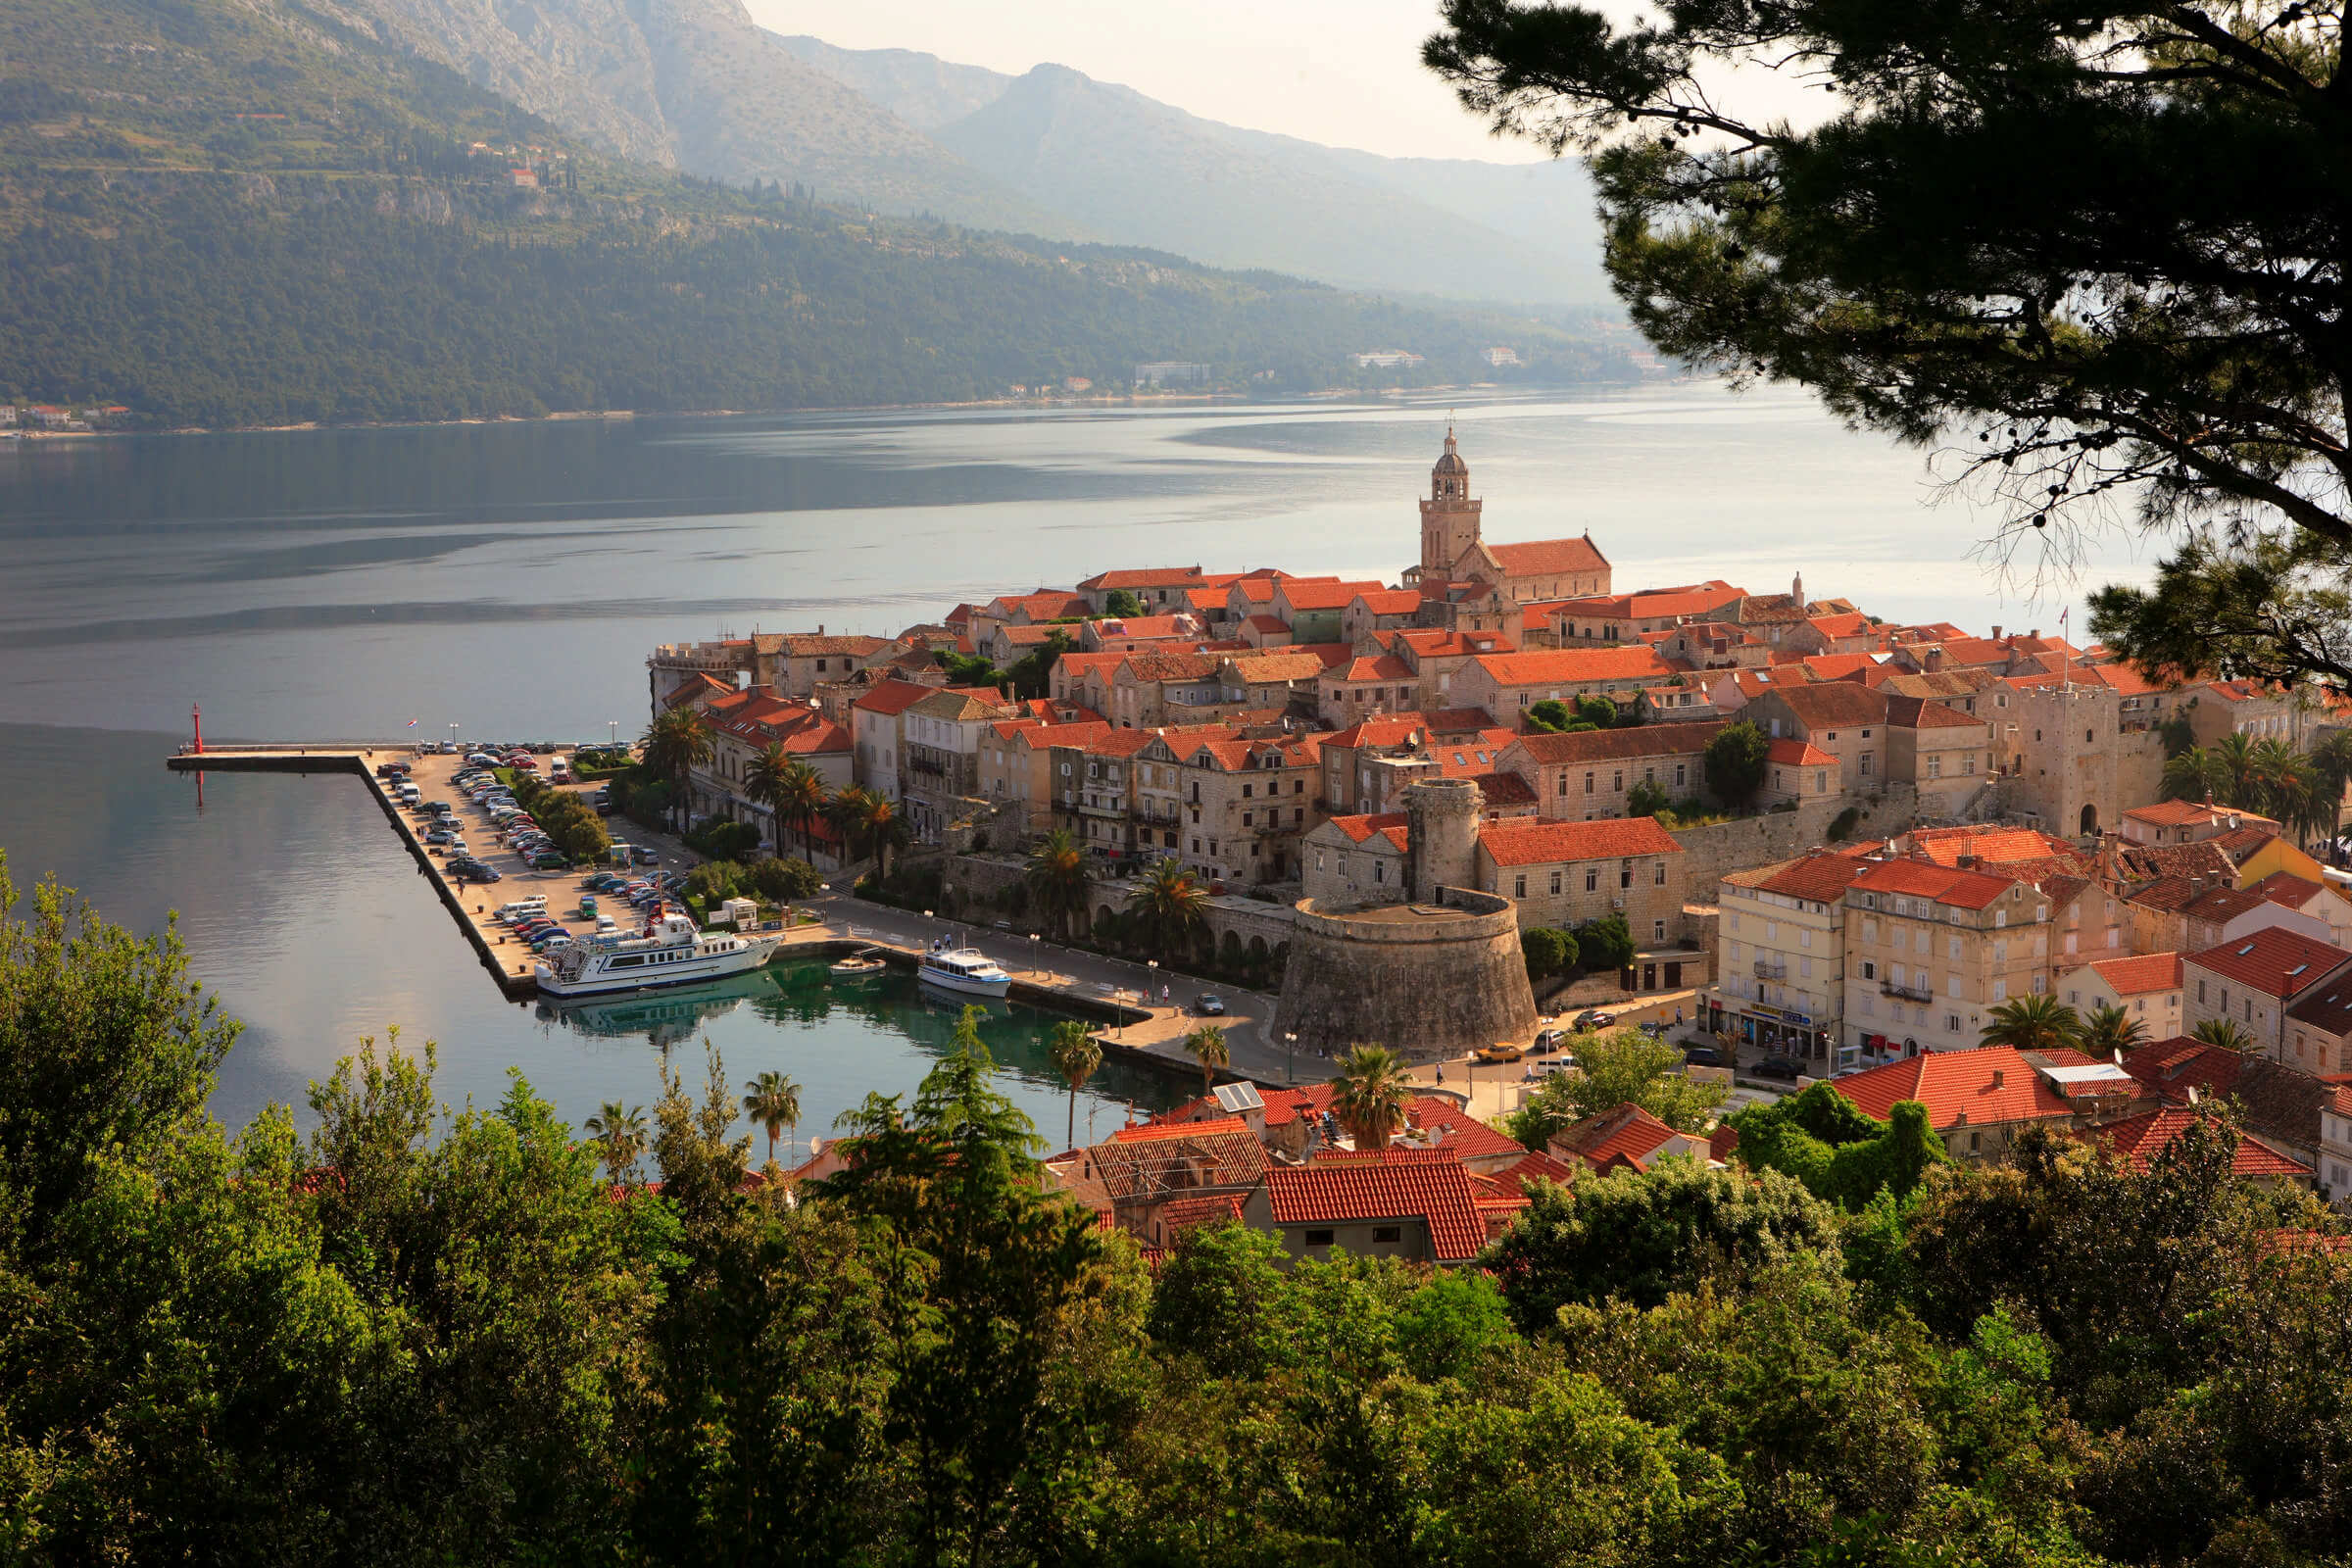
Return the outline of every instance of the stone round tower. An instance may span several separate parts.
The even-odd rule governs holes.
[[[1470,888],[1474,883],[1475,856],[1483,795],[1478,785],[1467,779],[1440,779],[1414,783],[1403,791],[1403,804],[1408,822],[1405,874],[1406,897],[1413,902],[1438,903],[1440,887]]]

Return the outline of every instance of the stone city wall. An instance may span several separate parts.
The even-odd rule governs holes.
[[[1671,832],[1685,850],[1685,897],[1693,904],[1715,903],[1717,882],[1725,873],[1789,859],[1814,847],[1828,844],[1828,828],[1849,806],[1862,812],[1845,837],[1846,843],[1887,838],[1911,826],[1917,814],[1916,792],[1908,784],[1888,784],[1875,799],[1838,797],[1808,803],[1790,811],[1770,812]]]
[[[1501,1041],[1530,1040],[1537,1016],[1519,946],[1516,911],[1508,900],[1469,890],[1445,888],[1446,913],[1412,917],[1398,905],[1372,910],[1319,910],[1311,900],[1299,900],[1274,1034],[1297,1033],[1300,1047],[1338,1056],[1356,1045],[1383,1045],[1412,1062],[1440,1059]]]

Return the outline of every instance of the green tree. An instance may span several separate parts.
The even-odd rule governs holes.
[[[2047,530],[2129,493],[2147,530],[2182,529],[2151,588],[2109,586],[2093,596],[2092,631],[2151,674],[2219,669],[2240,676],[2352,683],[2351,525],[2338,492],[2304,481],[2345,471],[2346,425],[2321,277],[2277,286],[2289,258],[2330,253],[2343,220],[2293,194],[2324,182],[2338,141],[2329,108],[2342,83],[2331,16],[2290,7],[2259,19],[2219,0],[2083,17],[2052,11],[1909,9],[1898,17],[1813,0],[1785,5],[1681,8],[1620,24],[1593,7],[1448,0],[1423,58],[1499,130],[1592,152],[1612,279],[1640,330],[1666,355],[1736,377],[1801,381],[1841,416],[1918,445],[1941,441],[1965,452],[1960,474],[2006,507],[1995,551],[2043,548],[2053,567],[2073,547]],[[1733,60],[1830,89],[1839,108],[1809,127],[1739,114],[1705,81]],[[1985,177],[2054,151],[2100,170],[2101,196],[2060,214],[2023,183]],[[2227,172],[2260,166],[2263,181],[2231,180]]]
[[[769,808],[777,824],[780,849],[783,829],[792,828],[801,840],[805,858],[812,867],[812,850],[808,829],[823,816],[828,796],[821,776],[804,760],[788,754],[780,743],[771,743],[747,766],[744,792],[749,799]]]
[[[1128,906],[1149,948],[1166,957],[1184,952],[1193,937],[1204,927],[1209,894],[1195,872],[1170,857],[1155,861],[1138,881]]]
[[[648,1130],[642,1106],[628,1107],[617,1102],[605,1102],[598,1114],[587,1118],[583,1126],[596,1148],[610,1180],[617,1184],[631,1179],[648,1145]]]
[[[1049,1060],[1067,1085],[1069,1109],[1064,1147],[1075,1147],[1075,1096],[1100,1066],[1102,1059],[1102,1046],[1089,1025],[1083,1020],[1071,1019],[1056,1023],[1051,1033],[1048,1049]]]
[[[2082,1019],[2075,1009],[2059,1002],[2052,993],[2032,993],[2006,1002],[1992,1008],[1989,1021],[1981,1032],[1981,1046],[2006,1046],[2021,1051],[2049,1051],[2076,1047],[2082,1035]]]
[[[1578,720],[1578,716],[1568,704],[1558,699],[1545,699],[1531,706],[1526,711],[1525,722],[1529,731],[1539,733],[1551,733],[1564,732]]]
[[[1671,798],[1665,788],[1650,780],[1637,782],[1628,793],[1627,814],[1631,816],[1657,816],[1670,809]]]
[[[1203,1024],[1189,1032],[1183,1043],[1183,1049],[1201,1068],[1203,1079],[1203,1095],[1207,1094],[1213,1084],[1213,1073],[1230,1067],[1230,1050],[1224,1028],[1211,1024]]]
[[[1092,887],[1085,853],[1075,836],[1064,828],[1052,829],[1032,848],[1023,870],[1023,881],[1034,907],[1045,914],[1055,939],[1065,941],[1070,937],[1072,915],[1084,912]]]
[[[1342,1059],[1331,1082],[1334,1090],[1331,1102],[1332,1113],[1352,1136],[1358,1151],[1381,1151],[1406,1123],[1406,1108],[1414,1093],[1402,1063],[1384,1047],[1358,1045]]]
[[[1588,694],[1577,698],[1575,717],[1596,729],[1605,729],[1625,726],[1634,720],[1631,708],[1622,708],[1610,697],[1597,694]]]
[[[681,818],[690,794],[690,770],[708,763],[714,755],[714,740],[707,715],[690,705],[665,710],[650,724],[641,746],[641,760],[651,772],[670,785],[673,824]]]
[[[1640,1307],[1657,1307],[1672,1293],[1710,1284],[1730,1293],[1760,1272],[1804,1257],[1835,1273],[1840,1257],[1836,1212],[1788,1178],[1771,1170],[1751,1175],[1709,1169],[1693,1159],[1667,1159],[1645,1172],[1622,1171],[1562,1186],[1538,1184],[1517,1223],[1487,1249],[1480,1263],[1496,1277],[1519,1327],[1530,1333],[1553,1327],[1562,1305],[1617,1298]]]
[[[2082,1027],[2079,1045],[2083,1052],[2105,1060],[2118,1059],[2147,1043],[2147,1030],[2143,1021],[2115,1004],[2104,1004],[2094,1008]]]
[[[1577,962],[1579,950],[1576,939],[1570,932],[1551,927],[1532,927],[1522,933],[1521,944],[1524,961],[1531,981],[1537,981],[1571,970]]]
[[[1574,932],[1577,949],[1577,959],[1586,970],[1596,972],[1620,970],[1633,963],[1637,950],[1625,917],[1616,913],[1587,921]]]
[[[1631,1102],[1682,1132],[1702,1132],[1727,1097],[1724,1086],[1693,1080],[1681,1073],[1681,1054],[1673,1046],[1631,1028],[1578,1039],[1575,1050],[1579,1072],[1552,1075],[1504,1120],[1507,1133],[1525,1147],[1541,1151],[1562,1130],[1586,1117]]]
[[[1052,671],[1061,657],[1076,646],[1069,633],[1056,627],[1050,632],[1045,643],[1015,662],[1004,675],[1004,680],[1011,685],[1015,698],[1026,700],[1045,698],[1051,694]]]
[[[1816,1083],[1795,1096],[1742,1109],[1730,1118],[1739,1135],[1737,1157],[1750,1168],[1775,1170],[1798,1180],[1815,1196],[1854,1212],[1864,1212],[1884,1192],[1896,1201],[1909,1198],[1929,1168],[1951,1163],[1945,1149],[1931,1125],[1926,1106],[1916,1101],[1897,1102],[1886,1123],[1867,1115],[1828,1083]]]
[[[1708,790],[1729,806],[1743,807],[1750,804],[1765,780],[1770,740],[1753,721],[1741,719],[1729,723],[1710,740],[1701,757]]]
[[[2227,773],[2219,758],[2211,751],[2192,744],[2169,759],[2164,765],[2160,781],[2161,799],[2198,801],[2225,796],[2230,787]]]
[[[2225,1018],[2215,1017],[2202,1020],[2189,1031],[2189,1037],[2200,1042],[2250,1054],[2259,1050],[2259,1044],[2253,1036],[2234,1021]]]
[[[747,868],[748,879],[760,898],[771,903],[782,904],[814,898],[823,888],[821,877],[808,862],[792,860],[771,856],[763,858]]]
[[[1145,607],[1133,593],[1124,589],[1113,589],[1105,597],[1103,614],[1110,617],[1127,618],[1143,617],[1146,613]]]
[[[1517,1347],[1508,1305],[1490,1275],[1467,1269],[1439,1272],[1396,1309],[1394,1321],[1398,1354],[1414,1377],[1433,1383],[1448,1377],[1470,1380],[1490,1354]]]
[[[796,1128],[801,1113],[800,1086],[780,1071],[767,1070],[746,1084],[741,1103],[745,1117],[765,1131],[768,1148],[767,1164],[774,1165],[773,1145],[779,1128]]]

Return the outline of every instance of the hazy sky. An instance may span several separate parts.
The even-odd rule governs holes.
[[[1128,0],[866,0],[848,8],[812,0],[746,0],[756,21],[782,33],[809,33],[846,48],[907,48],[1017,74],[1041,63],[1058,63],[1215,121],[1396,156],[1464,157],[1516,162],[1544,156],[1528,142],[1494,140],[1417,61],[1420,43],[1437,25],[1434,0],[1185,0],[1173,5]]]

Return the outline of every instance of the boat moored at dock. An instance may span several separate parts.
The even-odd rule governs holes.
[[[867,947],[828,965],[828,974],[835,979],[859,979],[885,972],[889,965],[876,949]]]
[[[925,952],[918,967],[918,979],[927,984],[957,993],[1003,998],[1008,993],[1012,977],[989,957],[974,949],[955,947],[944,937]]]
[[[538,989],[551,996],[567,997],[626,992],[704,982],[759,968],[768,960],[781,941],[780,936],[705,933],[685,914],[667,910],[654,917],[642,933],[601,937],[564,949],[538,963],[535,972]]]

